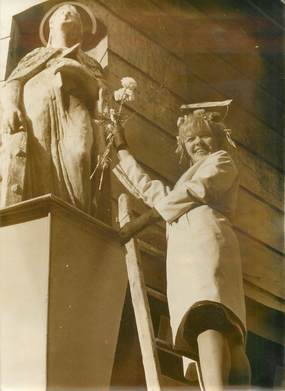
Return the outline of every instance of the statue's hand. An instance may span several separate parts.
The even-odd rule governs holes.
[[[76,60],[68,58],[62,58],[55,66],[54,64],[53,71],[55,75],[59,72],[61,72],[73,75],[73,76],[77,76],[81,77],[83,76],[87,76],[87,72],[84,66]]]
[[[3,110],[2,123],[3,130],[5,133],[12,134],[22,131],[26,131],[26,122],[25,117],[23,113],[19,107],[14,105],[6,105],[5,110]]]
[[[99,117],[103,115],[104,111],[105,110],[109,111],[108,104],[109,93],[107,89],[100,87],[98,93],[98,98],[97,102],[96,113]]]
[[[69,75],[76,79],[78,79],[84,82],[89,83],[93,81],[93,80],[92,76],[88,70],[88,68],[76,60],[74,60],[71,58],[62,58],[57,64],[53,66],[53,71],[55,75],[59,72]]]
[[[55,75],[59,72],[69,77],[76,82],[85,89],[87,96],[92,96],[94,99],[98,99],[98,85],[97,81],[94,77],[89,71],[88,68],[77,61],[73,59],[67,58],[62,58],[57,64],[53,66],[53,71]]]

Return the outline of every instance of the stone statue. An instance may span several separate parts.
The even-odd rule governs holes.
[[[250,368],[245,352],[246,318],[240,254],[238,242],[230,222],[235,209],[239,181],[238,171],[228,152],[221,148],[226,139],[233,145],[229,132],[215,113],[200,109],[179,120],[178,152],[188,158],[190,166],[171,189],[159,180],[152,180],[130,153],[127,148],[122,129],[117,129],[114,134],[120,162],[114,171],[121,181],[131,193],[151,207],[150,211],[127,224],[121,230],[122,239],[126,241],[145,226],[160,219],[166,220],[167,225],[168,246],[167,251],[167,293],[174,348],[187,357],[197,360],[203,389],[221,391],[228,384],[244,386],[250,382]]]
[[[94,202],[89,176],[96,163],[93,150],[96,133],[92,119],[96,105],[102,98],[102,92],[105,88],[102,69],[98,62],[83,52],[80,48],[83,32],[80,14],[73,5],[66,4],[58,7],[52,15],[49,22],[50,31],[47,47],[36,48],[24,57],[6,81],[2,91],[1,107],[2,111],[1,127],[2,139],[2,172],[1,207],[48,193],[52,193],[88,213],[92,213]]]

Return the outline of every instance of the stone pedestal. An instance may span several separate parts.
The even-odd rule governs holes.
[[[1,305],[1,389],[37,390],[38,391],[58,389],[63,390],[108,389],[110,381],[127,281],[123,252],[118,240],[117,233],[111,228],[52,196],[47,195],[0,210],[0,241],[1,279],[0,291]]]

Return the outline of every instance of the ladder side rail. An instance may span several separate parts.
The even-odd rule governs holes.
[[[140,253],[138,248],[138,244],[136,239],[133,238],[125,244],[126,256],[125,254],[127,271],[135,317],[138,333],[141,350],[143,363],[148,391],[161,391],[162,389],[160,367],[153,327],[148,300],[146,287],[142,270]],[[129,203],[129,197],[125,194],[121,194],[118,201],[119,219],[120,227],[131,221],[131,215]]]

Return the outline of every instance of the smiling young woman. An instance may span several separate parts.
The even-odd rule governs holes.
[[[237,168],[228,153],[221,148],[224,140],[229,137],[228,130],[220,120],[218,114],[199,109],[179,120],[178,153],[183,157],[188,158],[190,167],[180,178],[172,189],[157,180],[152,180],[138,164],[127,149],[122,127],[114,130],[120,164],[114,169],[119,178],[134,195],[141,194],[144,201],[152,209],[121,229],[122,240],[126,241],[148,224],[161,219],[166,220],[168,233],[167,254],[167,293],[174,348],[183,354],[198,361],[204,390],[223,390],[226,385],[247,385],[250,380],[250,368],[245,352],[246,325],[244,296],[240,255],[238,242],[231,225],[231,219],[235,210],[239,179]]]

